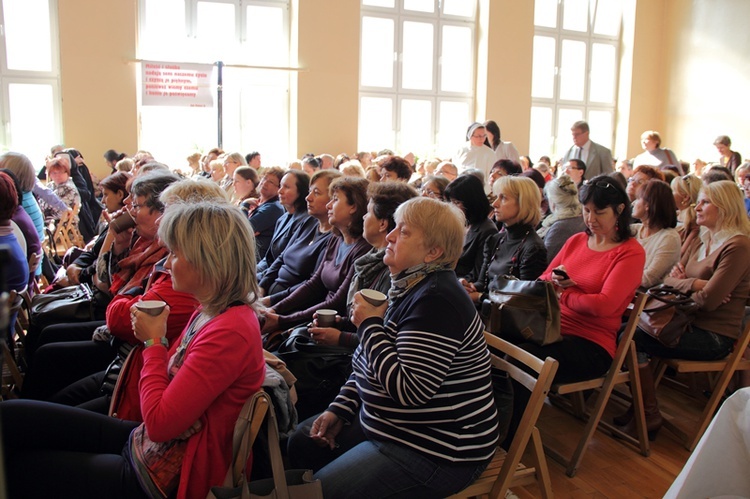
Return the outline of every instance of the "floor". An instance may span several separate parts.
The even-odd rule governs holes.
[[[690,454],[670,431],[663,428],[651,446],[651,454],[648,458],[640,455],[636,450],[600,431],[596,431],[575,477],[569,478],[560,464],[547,458],[555,498],[652,498],[662,497],[679,473]],[[544,443],[557,449],[572,452],[582,432],[583,423],[559,408],[553,406],[547,401],[539,419],[539,426]],[[691,428],[703,407],[702,403],[670,387],[659,386],[658,396],[663,411],[673,416],[675,422],[686,428]],[[520,499],[540,497],[539,489],[535,485],[512,490]],[[605,420],[620,411],[616,404],[611,406],[604,415]]]

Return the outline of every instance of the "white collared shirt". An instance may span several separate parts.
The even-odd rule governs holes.
[[[711,235],[710,231],[705,227],[701,227],[700,230],[699,236],[702,243],[698,252],[697,261],[701,261],[722,246],[726,241],[741,233],[735,230],[721,230]]]

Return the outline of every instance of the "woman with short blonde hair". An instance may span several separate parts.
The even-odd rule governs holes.
[[[479,305],[488,298],[490,291],[498,286],[498,279],[509,274],[523,280],[536,280],[547,267],[547,252],[543,242],[535,230],[541,216],[540,208],[541,196],[539,189],[534,181],[527,177],[507,176],[498,178],[493,187],[494,193],[497,197],[492,204],[496,221],[504,224],[504,231],[487,239],[484,249],[484,259],[478,274],[471,279],[461,279],[464,288],[474,302]]]

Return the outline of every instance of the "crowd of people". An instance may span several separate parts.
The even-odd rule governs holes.
[[[326,497],[415,495],[441,497],[461,491],[482,473],[504,435],[509,443],[527,400],[520,389],[514,391],[511,422],[499,423],[484,329],[483,305],[506,277],[553,282],[560,302],[562,341],[544,346],[529,342],[519,345],[537,357],[558,359],[557,382],[572,382],[604,374],[611,364],[623,315],[636,292],[665,282],[692,295],[699,308],[696,319],[675,348],[666,348],[641,330],[636,333],[648,428],[653,437],[662,423],[649,366],[650,356],[707,359],[725,357],[739,333],[750,291],[750,170],[725,136],[715,139],[720,158],[715,166],[682,164],[654,130],[642,134],[643,153],[630,162],[615,163],[609,149],[591,141],[587,122],[572,125],[573,145],[556,164],[544,157],[535,164],[502,138],[498,124],[491,120],[468,127],[465,146],[450,159],[420,158],[385,150],[375,153],[306,155],[286,168],[262,166],[260,153],[225,152],[218,148],[186,158],[191,171],[178,174],[143,150],[132,157],[109,149],[104,156],[112,173],[96,185],[78,150],[54,148],[39,179],[30,159],[14,151],[0,155],[0,241],[13,247],[7,275],[12,288],[39,287],[39,274],[27,262],[42,250],[45,224],[71,209],[87,246],[71,250],[62,262],[48,261],[40,294],[84,284],[92,289],[89,317],[33,316],[23,347],[27,362],[21,399],[0,403],[10,492],[15,497],[50,497],[62,486],[75,497],[205,497],[211,485],[222,484],[231,455],[232,428],[242,405],[265,381],[263,350],[274,353],[291,338],[304,336],[310,345],[341,347],[351,355],[348,380],[331,399],[315,400],[316,414],[306,414],[288,439],[287,458],[294,468],[313,468]],[[139,309],[139,303],[157,300],[166,306],[154,316]],[[361,294],[367,288],[387,295],[386,303],[375,305]],[[614,421],[634,432],[631,410]],[[336,311],[333,325],[319,322],[321,309]]]

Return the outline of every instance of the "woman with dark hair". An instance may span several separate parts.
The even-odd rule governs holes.
[[[413,173],[411,165],[404,159],[398,156],[389,156],[383,163],[380,168],[380,181],[397,181],[408,182]]]
[[[497,228],[489,218],[491,208],[481,181],[473,175],[461,175],[447,186],[444,193],[445,200],[455,205],[464,212],[467,228],[464,240],[463,251],[456,265],[455,271],[458,278],[466,278],[470,280],[479,274],[483,259],[483,250],[486,240],[492,235],[497,233]]]
[[[101,249],[109,231],[109,227],[105,226],[95,240],[92,247],[83,252],[66,268],[64,277],[57,278],[54,283],[56,287],[62,287],[73,284],[85,283],[92,284],[96,270],[96,264]],[[102,193],[102,200],[105,210],[105,219],[110,220],[111,215],[120,211],[125,207],[125,200],[129,195],[129,184],[133,176],[126,172],[117,172],[100,181],[100,186]]]
[[[272,167],[263,170],[258,189],[260,195],[258,206],[250,212],[249,220],[254,230],[258,259],[263,257],[269,246],[274,233],[275,224],[285,211],[279,200],[279,191],[282,179],[286,172],[281,167]]]
[[[303,170],[289,170],[282,178],[278,193],[279,201],[286,211],[276,222],[273,235],[265,254],[258,264],[257,268],[259,281],[264,273],[288,245],[294,232],[301,225],[309,218],[305,200],[309,192],[310,178]]]
[[[395,227],[394,213],[400,204],[418,195],[414,188],[403,183],[385,182],[369,184],[368,189],[368,210],[364,217],[364,237],[372,247],[372,250],[355,261],[355,270],[347,297],[347,310],[350,310],[355,294],[362,289],[373,289],[387,294],[391,283],[390,274],[383,260],[387,243],[386,237]],[[315,327],[309,328],[309,333],[318,344],[347,346],[353,348],[360,344],[355,329],[349,321],[350,314],[344,317],[339,317],[337,327],[317,327],[317,320],[313,323]]]
[[[105,160],[108,167],[111,168],[111,173],[116,173],[116,165],[119,161],[128,157],[126,153],[117,153],[114,149],[110,149],[105,152],[103,156]]]
[[[289,244],[268,268],[259,283],[263,297],[261,304],[269,308],[288,296],[311,276],[319,266],[332,233],[332,228],[328,220],[327,204],[330,202],[329,187],[332,181],[342,175],[338,170],[319,170],[311,179],[309,193],[305,198],[307,211],[310,216],[291,236]]]
[[[26,287],[29,281],[29,270],[27,258],[12,228],[11,220],[18,206],[19,198],[14,181],[5,173],[0,172],[0,245],[7,245],[8,249],[7,260],[2,261],[4,274],[3,290],[12,290],[21,291]],[[3,338],[6,332],[2,330]],[[10,320],[15,321],[14,315]]]
[[[23,193],[18,180],[14,173],[10,170],[6,168],[1,168],[0,171],[8,176],[13,183],[17,194],[17,205],[11,219],[19,228],[24,237],[26,245],[26,260],[29,261],[33,255],[39,255],[42,251],[42,245],[33,222],[22,206],[23,198]],[[36,272],[36,268],[29,268],[30,273],[28,283],[33,286]]]
[[[640,284],[645,262],[645,252],[639,243],[631,236],[630,227],[631,210],[627,195],[613,179],[603,174],[594,178],[582,188],[580,195],[586,232],[572,235],[539,279],[553,281],[560,299],[562,341],[544,347],[533,344],[525,344],[521,346],[540,358],[551,356],[560,362],[555,380],[559,382],[570,382],[602,375],[610,366],[616,347],[616,336],[621,324],[621,318],[627,306],[632,300],[636,289]],[[567,274],[556,274],[554,270],[561,270]]]
[[[559,296],[561,319],[561,341],[543,346],[529,342],[518,345],[540,359],[551,357],[558,360],[559,365],[554,382],[568,383],[602,376],[610,367],[616,348],[617,334],[621,326],[623,314],[640,284],[645,260],[644,248],[631,236],[630,228],[631,210],[627,194],[611,177],[599,174],[582,187],[580,197],[587,231],[572,236],[552,261],[540,279],[553,282]],[[514,390],[514,407],[509,438],[513,436],[519,417],[528,402],[528,390]]]
[[[634,218],[641,220],[641,223],[632,224],[631,228],[635,238],[643,246],[646,253],[646,260],[642,278],[641,287],[645,289],[661,284],[672,268],[679,261],[681,243],[680,236],[676,229],[677,217],[677,210],[672,192],[668,184],[659,180],[652,179],[645,183],[638,191],[637,197],[632,206],[632,213]]]
[[[654,167],[646,165],[640,165],[635,168],[632,176],[628,180],[628,184],[626,190],[626,192],[631,202],[635,200],[638,192],[645,183],[650,180],[653,179],[664,181],[665,179],[664,175],[662,171]]]
[[[492,120],[488,120],[484,124],[487,136],[484,144],[491,148],[495,153],[497,160],[505,159],[510,160],[515,162],[519,162],[519,154],[515,146],[510,142],[505,142],[501,140],[501,132],[499,127],[496,122]]]
[[[327,206],[329,223],[332,225],[334,234],[329,243],[322,261],[313,275],[309,279],[286,298],[276,303],[265,315],[264,333],[273,333],[282,329],[310,321],[317,310],[322,308],[333,309],[343,316],[346,310],[346,295],[354,273],[354,262],[372,248],[363,237],[363,217],[367,210],[367,192],[368,180],[356,177],[341,177],[332,182],[329,188],[331,199]],[[264,342],[264,348],[273,347],[269,342],[275,335],[269,335]]]

